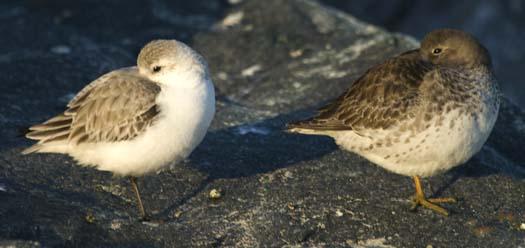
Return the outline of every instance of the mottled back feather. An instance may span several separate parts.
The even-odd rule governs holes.
[[[420,59],[418,50],[414,50],[399,55],[369,69],[363,76],[356,80],[346,92],[333,102],[319,109],[315,117],[287,125],[289,129],[298,128],[317,130],[358,130],[362,128],[373,129],[381,128],[385,129],[398,122],[414,117],[413,109],[418,103],[420,88],[426,75],[433,69],[433,65]]]

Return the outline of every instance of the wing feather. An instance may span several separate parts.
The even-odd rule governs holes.
[[[160,87],[156,84],[142,77],[132,74],[124,74],[107,79],[111,82],[93,88],[87,97],[76,100],[71,106],[79,105],[79,109],[71,114],[74,116],[71,128],[72,131],[69,137],[70,142],[76,142],[82,137],[87,136],[86,142],[114,142],[134,138],[144,131],[153,121],[158,112],[155,101],[156,96],[160,91]]]
[[[94,142],[114,142],[132,139],[140,134],[155,121],[158,111],[155,100],[161,88],[155,83],[140,75],[136,68],[125,68],[104,75],[91,83],[83,89],[68,103],[67,108],[63,113],[50,119],[44,123],[32,126],[25,137],[39,141],[37,144],[27,149],[23,153],[38,152],[46,143],[55,142],[66,142],[70,144],[76,144]]]
[[[364,128],[372,129],[387,128],[399,121],[409,118],[413,118],[415,114],[411,111],[418,103],[420,92],[420,88],[427,74],[433,70],[433,65],[418,58],[418,50],[413,50],[391,59],[370,69],[361,77],[342,95],[331,103],[319,109],[317,115],[312,118],[287,125],[290,130],[295,128],[317,130],[358,130]]]

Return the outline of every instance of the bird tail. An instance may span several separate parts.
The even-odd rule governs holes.
[[[22,151],[22,154],[28,154],[38,152],[59,152],[58,146],[59,147],[63,146],[65,141],[67,141],[69,136],[72,117],[63,114],[59,114],[61,115],[56,116],[41,124],[35,125],[29,128],[29,131],[25,135],[26,138],[39,141],[37,143],[26,149]]]
[[[285,132],[296,133],[309,134],[318,135],[324,135],[327,133],[332,131],[351,130],[348,126],[343,126],[338,123],[331,123],[328,121],[318,119],[314,117],[309,119],[299,121],[290,123],[286,125]]]
[[[285,131],[291,133],[301,133],[312,132],[315,130],[315,126],[311,125],[310,126],[309,120],[299,120],[301,121],[292,122],[287,124],[285,128]]]
[[[41,149],[42,151],[43,146],[40,144],[37,144],[33,145],[25,149],[21,152],[21,154],[26,155],[32,153],[38,153]]]

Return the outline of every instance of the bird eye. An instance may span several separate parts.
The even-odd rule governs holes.
[[[436,55],[442,52],[442,49],[440,48],[436,48],[433,50],[433,54],[437,54]]]
[[[153,68],[153,72],[156,73],[160,71],[161,71],[162,67],[160,66],[154,66]]]

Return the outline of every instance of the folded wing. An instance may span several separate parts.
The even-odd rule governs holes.
[[[159,111],[154,101],[161,88],[155,83],[140,75],[135,68],[127,68],[108,73],[91,83],[82,90],[69,103],[65,112],[41,124],[32,126],[26,136],[31,139],[38,140],[37,144],[27,149],[22,153],[38,152],[43,146],[53,143],[61,143],[73,145],[94,142],[114,142],[132,139],[140,134],[154,122]]]
[[[350,89],[333,102],[319,109],[315,117],[287,125],[290,130],[295,128],[317,130],[358,130],[363,128],[372,129],[387,128],[399,121],[414,117],[413,108],[418,102],[420,93],[419,88],[425,77],[433,68],[431,64],[419,59],[418,51],[414,50],[400,55],[370,69],[361,77],[354,82]]]

